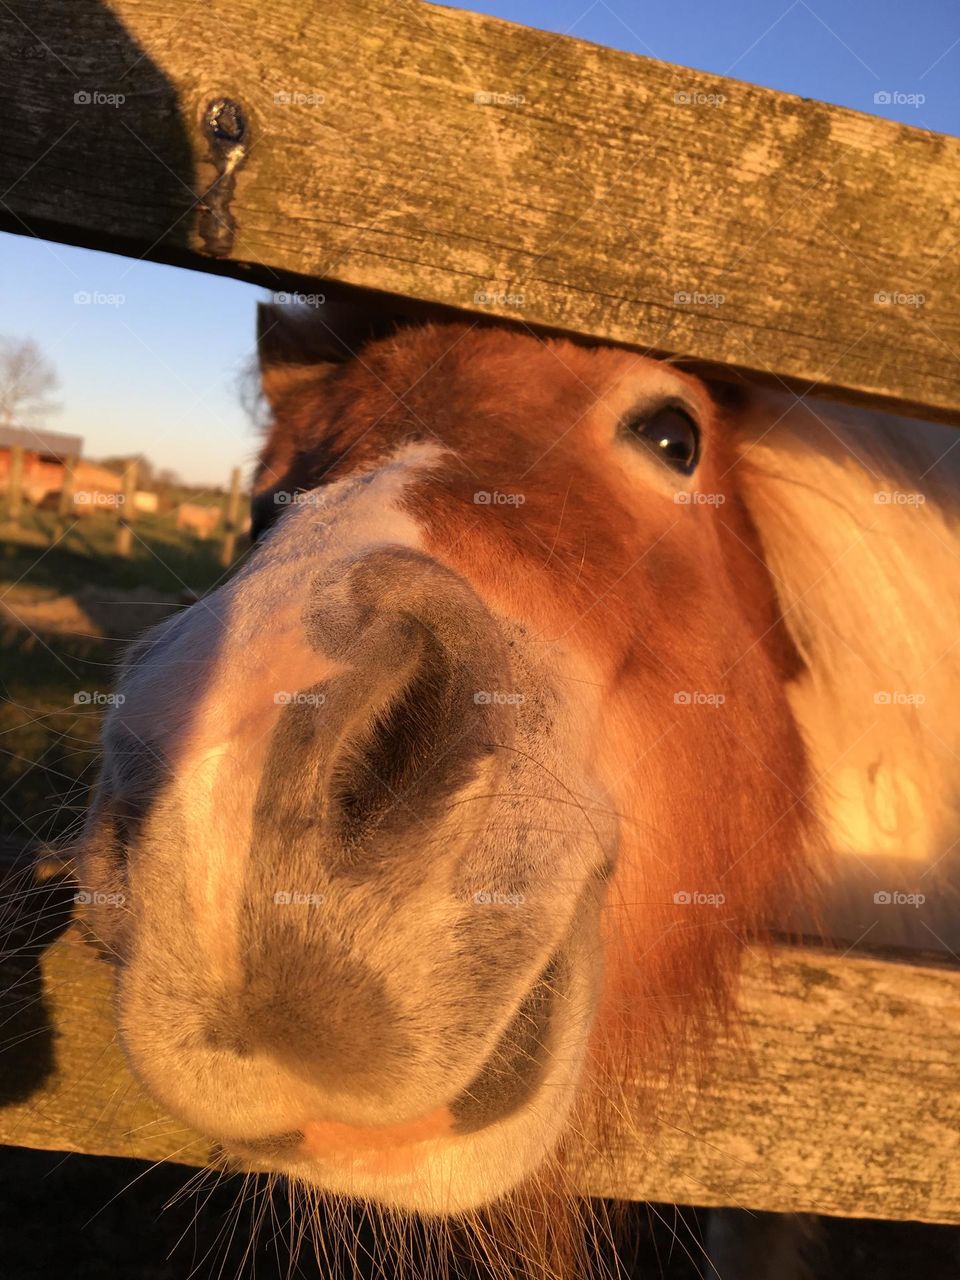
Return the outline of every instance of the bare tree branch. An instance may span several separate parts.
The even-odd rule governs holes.
[[[31,339],[0,337],[0,425],[5,427],[34,425],[47,416],[58,411],[60,406],[49,398],[59,386],[59,381],[52,365],[48,362],[37,344]]]

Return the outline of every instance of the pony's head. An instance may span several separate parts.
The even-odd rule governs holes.
[[[137,1076],[174,1113],[244,1159],[322,1189],[426,1213],[456,1213],[493,1201],[561,1157],[564,1133],[589,1126],[595,1106],[620,1106],[617,1082],[663,1065],[689,1028],[723,1005],[742,945],[795,902],[818,831],[812,774],[791,693],[809,674],[771,571],[763,521],[776,525],[763,472],[748,456],[771,423],[751,425],[680,368],[634,354],[455,323],[409,327],[369,340],[313,314],[264,308],[260,328],[261,375],[273,418],[255,477],[253,552],[228,583],[148,634],[129,654],[105,733],[105,766],[80,857],[81,881],[94,892],[88,923],[117,959],[120,1037]],[[123,910],[97,904],[121,891]]]

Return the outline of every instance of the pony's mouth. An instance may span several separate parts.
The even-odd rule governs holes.
[[[593,981],[565,952],[558,952],[543,970],[473,1079],[451,1102],[406,1123],[382,1127],[358,1127],[327,1121],[305,1121],[298,1129],[268,1137],[224,1144],[243,1169],[273,1169],[319,1189],[416,1211],[448,1213],[475,1208],[491,1199],[485,1172],[492,1163],[513,1185],[533,1170],[553,1146],[569,1110],[590,1025],[582,1001]]]
[[[567,965],[560,952],[546,966],[469,1085],[450,1102],[416,1119],[396,1125],[359,1127],[332,1121],[307,1121],[301,1128],[268,1137],[230,1141],[229,1147],[247,1159],[281,1160],[306,1157],[340,1166],[360,1162],[372,1166],[394,1163],[399,1155],[404,1166],[414,1163],[417,1147],[475,1133],[502,1122],[530,1102],[539,1089],[549,1069],[552,1032],[558,998],[562,995]]]

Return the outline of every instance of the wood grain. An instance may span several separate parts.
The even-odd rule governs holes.
[[[292,0],[282,6],[235,0],[184,6],[171,0],[11,0],[0,9],[0,227],[222,272],[287,291],[353,286],[724,365],[841,397],[895,404],[920,416],[949,417],[960,409],[960,142],[857,113],[415,0]]]
[[[774,1211],[959,1223],[960,1219],[960,1095],[956,1084],[960,1045],[960,972],[799,948],[781,948],[771,962],[754,955],[745,972],[741,999],[742,1039],[724,1042],[704,1084],[677,1081],[649,1133],[624,1131],[611,1161],[589,1165],[585,1182],[593,1193]]]

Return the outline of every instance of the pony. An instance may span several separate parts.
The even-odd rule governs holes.
[[[736,977],[744,947],[779,932],[950,949],[955,912],[958,736],[957,437],[946,427],[698,377],[678,362],[465,320],[407,324],[363,309],[260,306],[259,370],[269,420],[252,487],[252,549],[225,584],[145,634],[127,654],[103,737],[103,766],[77,855],[87,932],[115,962],[118,1033],[134,1073],[156,1100],[244,1166],[283,1175],[306,1194],[470,1238],[473,1261],[494,1275],[571,1276],[586,1271],[597,1225],[576,1178],[577,1149],[611,1152],[616,1128],[655,1111],[655,1082],[690,1061],[708,1074],[710,1038],[735,1016]]]

